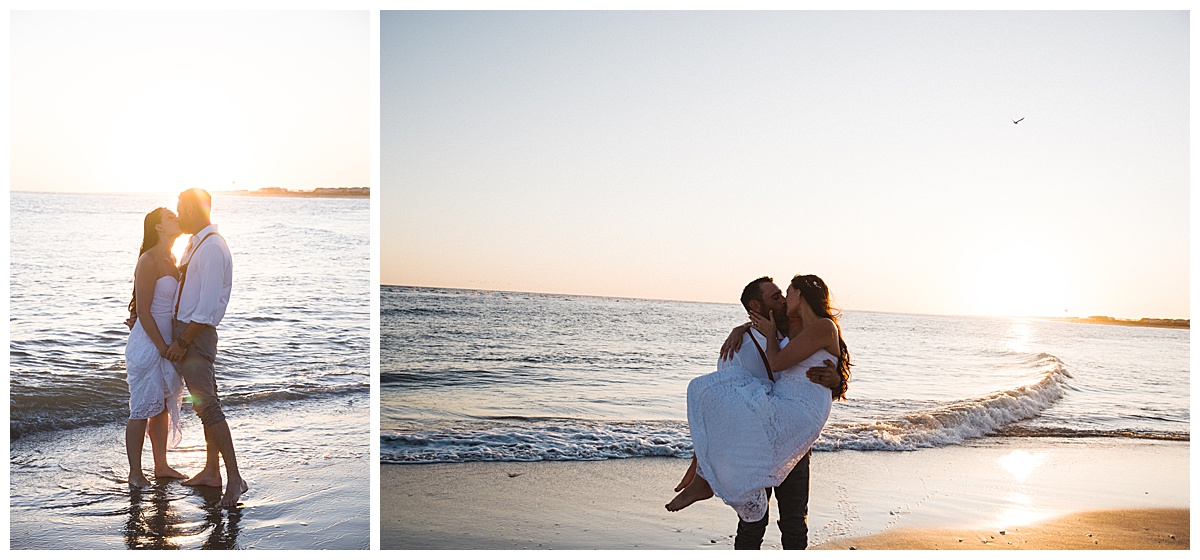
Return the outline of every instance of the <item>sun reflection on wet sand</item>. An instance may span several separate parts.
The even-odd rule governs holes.
[[[1032,474],[1046,462],[1047,456],[1041,452],[1033,453],[1018,449],[999,458],[997,462],[1007,474],[1012,476],[1016,483],[1012,491],[1004,498],[1005,504],[995,519],[996,527],[1009,527],[1025,525],[1053,516],[1056,512],[1037,506],[1026,483],[1030,480]]]
[[[1032,453],[1022,450],[1016,450],[998,459],[998,463],[1002,467],[1016,478],[1018,482],[1025,482],[1034,471],[1045,462],[1046,454],[1041,452],[1036,453]]]

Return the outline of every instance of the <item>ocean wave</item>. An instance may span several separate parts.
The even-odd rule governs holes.
[[[106,424],[123,423],[128,417],[128,389],[124,379],[105,378],[75,385],[67,391],[59,390],[51,395],[44,395],[31,388],[24,388],[10,400],[10,438],[15,439],[35,433],[53,430],[65,430]],[[370,394],[370,384],[366,382],[355,383],[287,386],[246,393],[221,395],[221,401],[224,408],[320,398],[339,395]],[[185,391],[184,414],[191,414]],[[95,403],[107,403],[100,407]]]
[[[1009,426],[997,431],[992,435],[1007,437],[1044,437],[1067,438],[1095,438],[1100,437],[1123,438],[1145,439],[1171,441],[1190,441],[1190,434],[1185,432],[1136,431],[1122,430],[1073,429],[1060,427],[1030,427],[1016,425],[1018,426]]]
[[[593,423],[581,421],[557,421],[552,423],[516,426],[498,426],[490,428],[437,430],[387,434],[381,437],[380,461],[384,463],[414,463],[512,461],[518,462],[543,461],[597,460],[642,457],[690,457],[692,452],[690,436],[685,423]]]
[[[1032,361],[1043,376],[1038,382],[1031,384],[908,414],[900,418],[848,425],[828,426],[813,448],[819,451],[831,451],[841,449],[903,451],[957,444],[966,440],[991,434],[1013,423],[1033,418],[1062,398],[1069,386],[1068,381],[1072,376],[1061,361],[1055,355],[1039,354]]]
[[[516,416],[498,416],[477,419],[475,424],[454,426],[437,430],[397,431],[381,436],[381,463],[419,463],[492,461],[591,460],[644,457],[690,457],[693,451],[686,422],[611,422]],[[1017,436],[1064,435],[1060,432],[1048,433],[1012,428],[1013,424],[1035,417],[1065,395],[1071,375],[1057,357],[1042,353],[1030,361],[1042,378],[1035,383],[926,409],[897,418],[865,423],[832,423],[826,426],[814,447],[815,451],[859,450],[882,451],[904,451],[959,444],[966,440],[992,435]],[[1107,433],[1101,435],[1182,439],[1177,435],[1139,435]]]

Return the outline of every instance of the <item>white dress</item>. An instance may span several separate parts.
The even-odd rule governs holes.
[[[125,351],[127,378],[130,394],[130,419],[148,419],[167,409],[169,419],[168,448],[174,448],[182,440],[179,417],[184,385],[182,379],[170,361],[162,357],[144,329],[139,318],[131,330]],[[172,340],[172,323],[174,299],[178,281],[169,275],[156,280],[150,311],[165,342],[169,345]]]
[[[830,413],[832,400],[831,390],[809,380],[806,373],[810,367],[821,366],[826,358],[837,363],[838,357],[822,349],[803,361],[775,375],[775,382],[759,378],[741,366],[731,365],[692,380],[688,387],[688,420],[698,466],[697,473],[709,483],[715,495],[736,510],[741,519],[751,522],[761,520],[767,511],[766,488],[778,486],[809,450],[818,437]]]

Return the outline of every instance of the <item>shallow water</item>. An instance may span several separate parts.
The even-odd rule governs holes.
[[[334,396],[307,401],[302,408],[282,403],[230,410],[229,420],[240,468],[251,489],[240,499],[244,507],[224,509],[214,506],[221,496],[220,489],[182,486],[179,480],[153,480],[149,445],[144,452],[144,470],[154,486],[133,491],[125,484],[128,468],[123,445],[123,427],[93,426],[28,436],[12,448],[10,466],[10,549],[368,549],[370,522],[370,441],[368,397]],[[202,430],[198,420],[190,415],[183,418],[184,440],[180,447],[167,453],[170,465],[188,476],[201,470],[205,459]]]

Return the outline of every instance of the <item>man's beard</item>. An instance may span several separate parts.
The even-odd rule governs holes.
[[[774,317],[778,332],[786,337],[789,330],[789,324],[790,320],[787,313],[786,305],[781,305],[779,308],[774,310]]]

